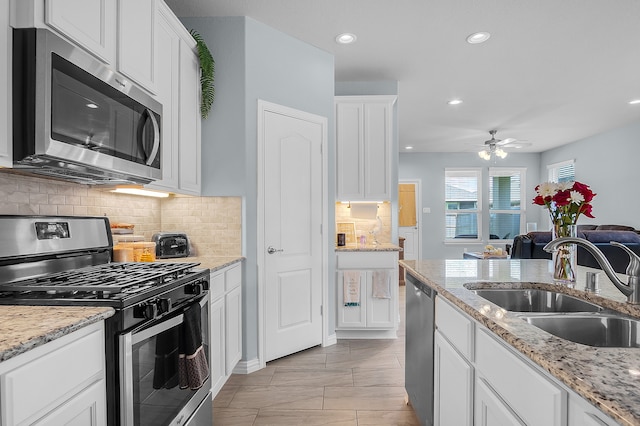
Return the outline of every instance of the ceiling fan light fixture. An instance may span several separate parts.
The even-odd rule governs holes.
[[[488,151],[484,150],[482,150],[478,152],[478,155],[481,159],[489,161],[491,159],[491,155]]]
[[[506,158],[508,154],[503,150],[501,148],[497,148],[495,151],[495,155],[502,159]]]
[[[342,44],[349,44],[354,43],[357,39],[356,35],[352,33],[344,33],[337,35],[335,39],[337,43]]]
[[[470,34],[466,39],[467,42],[471,44],[478,44],[482,43],[486,41],[491,37],[490,33],[486,32],[475,32],[477,33]]]

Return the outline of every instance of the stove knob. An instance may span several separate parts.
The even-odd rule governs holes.
[[[198,295],[202,292],[201,283],[199,282],[196,282],[185,285],[184,290],[186,294],[189,294]]]
[[[158,314],[162,314],[166,313],[170,311],[172,306],[171,299],[169,298],[162,298],[157,301],[157,306]]]
[[[210,287],[209,281],[205,279],[204,279],[201,281],[203,289],[206,291],[208,291]]]
[[[137,306],[134,310],[134,318],[143,318],[148,320],[153,319],[157,316],[158,312],[157,305],[153,302],[146,302]]]

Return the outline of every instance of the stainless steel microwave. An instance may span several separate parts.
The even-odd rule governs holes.
[[[161,121],[162,107],[160,103],[125,77],[76,46],[47,30],[30,28],[13,30],[13,158],[14,168],[41,175],[89,184],[147,183],[162,178],[161,163]]]

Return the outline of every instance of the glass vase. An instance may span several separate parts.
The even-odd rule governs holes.
[[[554,282],[571,287],[575,285],[577,274],[577,248],[576,244],[561,244],[557,249],[552,256],[554,271]],[[554,224],[552,231],[552,239],[563,237],[577,237],[577,225]]]

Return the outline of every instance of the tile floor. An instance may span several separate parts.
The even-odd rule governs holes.
[[[241,425],[303,425],[307,426],[324,425],[403,425],[410,426],[419,424],[411,407],[405,403],[406,397],[404,386],[404,317],[405,287],[400,286],[400,314],[401,322],[397,340],[339,340],[337,344],[326,348],[316,347],[268,363],[266,368],[248,375],[232,375],[214,401],[214,426]]]

